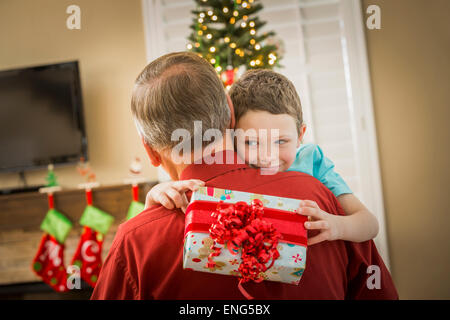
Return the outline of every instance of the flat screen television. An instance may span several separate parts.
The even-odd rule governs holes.
[[[32,169],[46,168],[48,164],[59,165],[77,163],[81,157],[87,158],[87,142],[83,114],[83,108],[78,63],[77,61],[0,71],[0,171],[4,172],[9,171],[21,172]]]

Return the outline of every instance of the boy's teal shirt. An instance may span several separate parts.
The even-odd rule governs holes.
[[[334,163],[324,156],[323,152],[319,146],[315,144],[302,144],[297,151],[296,158],[292,165],[287,171],[296,171],[308,174],[316,178],[322,183],[337,197],[340,195],[352,193],[351,189],[348,186],[339,174],[334,171]]]

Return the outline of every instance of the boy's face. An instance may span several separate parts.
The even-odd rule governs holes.
[[[301,135],[298,134],[295,121],[293,117],[287,114],[274,114],[264,111],[257,111],[249,110],[239,120],[236,125],[236,148],[239,155],[244,158],[246,163],[257,167],[264,168],[268,175],[287,170],[292,164],[296,156],[296,150],[300,145],[304,130],[302,126]]]

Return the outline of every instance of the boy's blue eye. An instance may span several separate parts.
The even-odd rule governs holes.
[[[257,141],[246,141],[245,143],[249,146],[256,146],[258,144]]]

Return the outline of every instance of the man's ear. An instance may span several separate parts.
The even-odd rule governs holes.
[[[228,105],[230,109],[231,115],[230,119],[230,123],[229,127],[230,129],[234,129],[235,125],[235,120],[234,107],[230,96],[228,95],[230,94],[226,94]]]
[[[161,165],[161,158],[160,154],[156,151],[150,146],[147,143],[143,137],[141,137],[141,140],[144,146],[149,157],[150,161],[153,166],[157,167]]]
[[[306,129],[306,125],[304,124],[302,124],[300,129],[300,133],[298,137],[297,144],[297,148],[300,147],[301,144],[303,140]]]

